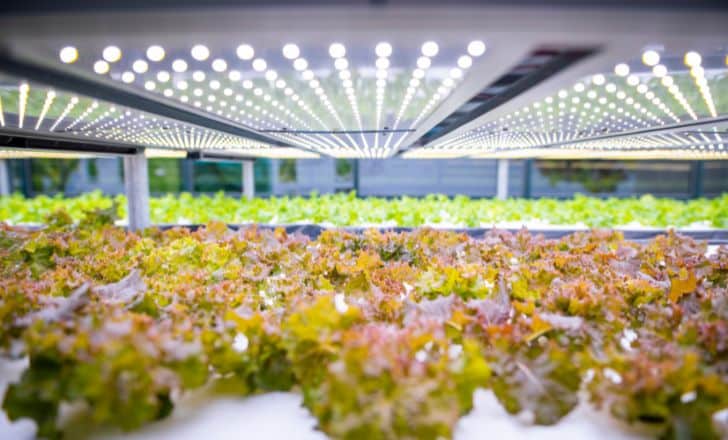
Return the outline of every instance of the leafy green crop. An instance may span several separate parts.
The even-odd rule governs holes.
[[[250,223],[285,224],[304,222],[342,226],[366,226],[371,225],[412,226],[435,225],[470,227],[488,226],[509,222],[519,227],[522,222],[541,222],[557,225],[585,225],[591,227],[610,227],[636,224],[655,227],[683,227],[697,223],[720,228],[728,228],[728,194],[717,198],[682,201],[644,196],[637,198],[615,199],[600,199],[579,195],[567,200],[543,199],[473,199],[463,196],[451,198],[440,195],[432,195],[422,198],[401,197],[395,199],[369,198],[357,198],[354,193],[329,195],[314,194],[309,197],[276,197],[250,200],[227,197],[222,194],[195,197],[184,192],[178,196],[171,195],[151,199],[150,204],[152,222],[159,224],[204,224],[210,221],[220,221],[231,224]],[[75,220],[81,220],[85,211],[110,208],[116,203],[118,217],[126,217],[126,200],[124,196],[108,197],[97,191],[73,198],[39,196],[31,199],[16,195],[0,198],[0,220],[12,223],[42,223],[46,215],[63,208]]]
[[[29,357],[29,367],[4,395],[3,407],[10,419],[32,418],[45,438],[61,438],[64,427],[57,417],[62,404],[73,404],[86,412],[88,422],[131,430],[169,415],[179,394],[208,383],[221,392],[242,396],[274,390],[299,391],[322,431],[338,439],[451,438],[458,419],[472,409],[475,389],[490,388],[507,411],[540,424],[556,424],[585,397],[625,422],[647,424],[665,438],[719,438],[728,426],[728,247],[706,258],[706,246],[671,232],[644,244],[625,241],[619,232],[596,230],[550,240],[521,231],[517,235],[493,230],[478,240],[461,233],[423,229],[405,233],[325,231],[315,240],[277,230],[244,228],[234,232],[218,221],[193,232],[185,228],[132,232],[113,226],[107,211],[97,211],[74,226],[66,215],[51,217],[42,231],[0,225],[0,354]]]

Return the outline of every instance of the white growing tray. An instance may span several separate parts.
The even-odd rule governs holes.
[[[301,395],[291,392],[277,392],[243,398],[211,396],[206,388],[190,392],[179,398],[171,416],[164,420],[146,425],[136,432],[124,433],[117,430],[90,429],[77,419],[69,422],[66,439],[166,440],[196,440],[200,439],[229,440],[244,438],[250,440],[326,440],[326,436],[315,429],[316,421],[302,405]],[[456,427],[455,440],[512,439],[526,438],[537,440],[601,439],[610,440],[642,439],[651,438],[646,431],[619,423],[603,412],[599,412],[586,403],[582,403],[556,425],[547,427],[529,425],[516,416],[507,414],[490,391],[478,390],[475,394],[475,409],[461,419]],[[36,426],[30,419],[24,419],[11,423],[3,411],[0,415],[0,439],[28,440],[35,438]],[[28,362],[24,361],[0,361],[0,394],[4,394],[7,384],[17,380]]]

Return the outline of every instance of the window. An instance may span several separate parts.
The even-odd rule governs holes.
[[[194,172],[195,192],[210,193],[221,191],[240,193],[242,178],[240,164],[233,162],[218,162],[196,161],[194,164]]]
[[[148,170],[150,190],[151,194],[164,193],[172,193],[181,191],[180,161],[176,159],[160,158],[153,158],[148,160]]]
[[[354,170],[353,160],[349,159],[336,159],[336,180],[339,182],[353,182],[353,168]]]
[[[278,179],[280,183],[295,183],[297,179],[296,163],[296,159],[282,159],[279,163],[278,175]]]

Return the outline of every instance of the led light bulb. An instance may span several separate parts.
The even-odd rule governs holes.
[[[289,44],[284,45],[282,49],[282,52],[285,58],[290,59],[292,60],[297,58],[300,54],[300,50],[298,46],[297,45],[292,43],[287,43]]]
[[[294,69],[298,71],[302,71],[306,70],[308,66],[308,62],[303,58],[298,58],[293,62]]]
[[[170,80],[171,76],[168,71],[159,71],[156,76],[158,81],[163,82],[167,82]]]
[[[378,57],[389,57],[392,53],[392,47],[390,43],[386,42],[381,42],[377,44],[375,48],[375,52]]]
[[[135,77],[134,73],[129,71],[126,71],[122,74],[121,79],[124,83],[131,83],[134,81]]]
[[[664,76],[668,73],[667,69],[664,65],[660,64],[654,66],[652,70],[654,75],[659,78],[665,77]]]
[[[478,57],[484,54],[486,50],[486,46],[484,42],[480,40],[473,40],[468,45],[467,50],[470,55],[474,57]]]
[[[64,63],[69,64],[75,62],[78,58],[78,51],[75,47],[71,46],[66,46],[60,50],[59,55],[60,60]]]
[[[165,55],[165,51],[161,46],[157,45],[152,45],[147,49],[146,54],[147,58],[152,61],[158,62],[164,59]]]
[[[141,60],[137,60],[133,63],[132,68],[135,72],[140,74],[145,73],[148,69],[148,64],[146,61],[139,59]]]
[[[205,46],[201,44],[196,44],[191,49],[191,55],[195,60],[199,61],[203,61],[207,59],[210,55],[209,49]]]
[[[431,66],[431,62],[430,58],[425,56],[422,56],[418,58],[417,62],[417,66],[421,69],[426,69],[430,67]]]
[[[188,65],[186,61],[182,59],[176,59],[172,64],[172,69],[176,72],[181,73],[186,71],[188,67]]]
[[[472,65],[472,58],[467,55],[463,55],[459,57],[457,62],[458,66],[462,69],[467,69],[471,67]]]
[[[266,69],[267,65],[266,61],[261,58],[257,58],[252,62],[252,66],[255,71],[260,72],[264,71]]]
[[[645,50],[642,55],[642,62],[646,65],[651,67],[657,65],[660,61],[660,55],[657,51],[653,50]]]
[[[225,60],[223,59],[219,58],[214,60],[213,59],[212,66],[211,64],[213,70],[220,73],[225,71],[227,68],[227,64]]]
[[[690,51],[685,54],[684,59],[684,64],[689,67],[693,67],[701,65],[702,59],[701,55],[697,52],[693,51]]]
[[[592,83],[598,86],[600,86],[604,84],[606,79],[605,80],[605,76],[601,74],[597,74],[592,77]]]
[[[340,43],[334,43],[330,45],[329,49],[329,53],[332,58],[340,58],[345,56],[346,54],[346,49],[344,45]]]
[[[250,45],[246,44],[242,44],[237,47],[236,51],[236,55],[243,60],[250,60],[254,58],[255,52],[254,48]]]
[[[120,49],[116,46],[107,46],[102,52],[102,56],[107,62],[112,63],[119,61],[122,57],[122,53]]]
[[[625,63],[620,63],[615,66],[614,71],[618,76],[624,77],[628,75],[630,71],[630,70],[629,66]]]
[[[439,47],[436,42],[432,41],[428,41],[423,44],[421,48],[421,51],[423,55],[431,58],[432,57],[436,56],[439,51]]]
[[[93,67],[95,72],[98,74],[105,74],[109,72],[110,68],[110,67],[109,63],[104,60],[99,60],[95,62]]]

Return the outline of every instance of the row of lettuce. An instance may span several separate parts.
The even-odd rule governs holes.
[[[392,198],[357,198],[354,193],[325,195],[312,194],[308,197],[282,197],[258,198],[251,200],[229,197],[222,194],[195,196],[185,193],[154,198],[150,202],[152,222],[156,224],[204,224],[210,221],[220,221],[230,224],[258,223],[273,224],[313,223],[340,226],[365,226],[380,225],[409,227],[431,225],[440,225],[452,227],[489,227],[495,224],[528,224],[575,225],[595,227],[638,226],[661,227],[678,227],[701,226],[721,228],[728,228],[728,194],[712,199],[679,200],[649,196],[622,199],[612,198],[603,199],[578,195],[571,199],[562,200],[550,199],[473,199],[463,196],[451,197],[432,195],[421,198],[406,197]],[[100,209],[112,209],[119,219],[126,219],[126,198],[122,195],[111,197],[97,191],[66,199],[62,196],[26,198],[18,194],[0,198],[0,220],[11,224],[44,223],[46,216],[58,210],[64,210],[76,221],[80,220],[85,212]]]
[[[458,420],[472,409],[475,389],[490,389],[509,413],[528,415],[534,424],[553,425],[586,400],[625,422],[639,424],[659,438],[726,438],[728,426],[728,248],[706,256],[706,246],[672,233],[642,244],[625,241],[619,232],[598,230],[551,240],[522,231],[516,234],[492,230],[480,241],[459,233],[426,229],[398,234],[370,230],[361,235],[330,229],[314,240],[280,230],[230,229],[218,222],[191,233],[187,227],[134,233],[89,216],[77,228],[59,215],[43,231],[0,226],[0,350],[4,356],[30,357],[29,368],[8,389],[2,405],[11,421],[29,417],[38,424],[40,437],[62,437],[65,428],[58,414],[64,404],[83,409],[85,422],[131,430],[169,416],[180,393],[208,384],[217,391],[241,396],[279,390],[300,392],[319,429],[336,439],[403,438],[452,438]]]

